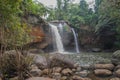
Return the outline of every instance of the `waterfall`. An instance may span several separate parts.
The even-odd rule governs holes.
[[[77,36],[75,32],[74,28],[71,28],[72,32],[73,32],[75,44],[76,48],[76,52],[79,53],[80,53],[78,43]]]
[[[55,45],[57,49],[58,52],[64,52],[64,49],[61,37],[58,30],[57,26],[50,24],[49,24],[51,27],[53,35],[53,39],[55,40]]]

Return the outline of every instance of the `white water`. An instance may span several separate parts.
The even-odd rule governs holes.
[[[72,27],[71,29],[73,33],[75,42],[76,50],[77,53],[80,53],[78,43],[77,36],[74,29]]]
[[[57,26],[50,24],[49,24],[51,27],[53,33],[53,37],[55,40],[57,51],[58,52],[64,52],[64,49],[61,37],[58,30]]]

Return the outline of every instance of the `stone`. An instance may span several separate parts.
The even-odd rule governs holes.
[[[118,77],[120,77],[120,69],[119,69],[115,71],[115,75]]]
[[[97,69],[95,70],[94,71],[95,75],[100,76],[108,76],[112,75],[112,72],[110,70],[104,69]]]
[[[14,77],[9,79],[10,80],[18,80],[18,76]],[[0,80],[2,80],[1,78]]]
[[[32,70],[33,69],[38,69],[38,67],[34,64],[35,65],[31,65],[30,69]]]
[[[116,78],[118,77],[114,78],[109,79],[111,80],[120,80],[120,78]]]
[[[42,71],[42,75],[46,75],[50,73],[52,71],[49,69],[45,69]]]
[[[78,65],[80,64],[76,63],[74,64],[74,68],[76,68],[80,66]]]
[[[62,74],[65,75],[72,74],[72,71],[68,68],[63,70],[62,69]]]
[[[2,78],[0,78],[0,80],[2,80]]]
[[[82,77],[87,77],[89,73],[89,71],[85,70],[80,72],[79,71],[79,75]]]
[[[96,64],[94,65],[95,69],[104,69],[113,70],[115,66],[112,64]]]
[[[76,69],[72,69],[72,72],[76,72]]]
[[[51,78],[50,78],[38,77],[32,77],[25,80],[56,80]]]
[[[54,54],[53,53],[50,57],[50,64],[48,64],[52,66],[50,67],[57,67],[70,68],[74,68],[74,64],[73,60],[72,60],[68,57],[62,54],[58,53]]]
[[[112,58],[111,61],[114,65],[120,65],[120,60],[116,58]]]
[[[59,73],[52,73],[52,78],[54,78],[56,80],[60,80],[61,78],[61,74]]]
[[[101,49],[99,48],[92,48],[92,51],[95,52],[101,52]]]
[[[83,78],[79,76],[75,75],[71,78],[74,80],[82,80]]]
[[[120,50],[118,50],[114,52],[112,56],[114,58],[120,58]]]
[[[120,65],[117,65],[115,68],[115,70],[120,69]]]
[[[93,80],[89,78],[83,78],[79,76],[76,76],[76,75],[71,78],[74,80]]]
[[[53,70],[53,72],[60,73],[62,69],[61,67],[54,67]]]
[[[36,54],[30,54],[34,56],[33,62],[35,62],[33,63],[37,65],[39,69],[44,69],[48,67],[48,63],[46,57]]]
[[[34,68],[30,71],[30,72],[32,76],[41,76],[42,72],[40,69]]]
[[[77,67],[76,71],[79,72],[81,71],[81,67],[79,67],[81,66]]]
[[[120,50],[118,50],[113,53],[111,62],[116,65],[120,65]]]
[[[93,79],[87,78],[82,78],[82,80],[91,80]]]
[[[62,78],[61,76],[61,80],[67,80],[67,76],[63,76]]]

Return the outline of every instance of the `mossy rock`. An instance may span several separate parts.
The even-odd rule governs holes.
[[[120,50],[118,50],[113,53],[111,62],[116,65],[119,65],[120,63]]]
[[[118,50],[114,52],[112,56],[114,58],[120,59],[120,50]]]

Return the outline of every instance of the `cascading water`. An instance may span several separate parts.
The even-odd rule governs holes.
[[[77,36],[75,32],[74,28],[71,28],[71,29],[73,33],[75,42],[76,50],[77,53],[80,53],[78,43]]]
[[[58,30],[57,26],[50,24],[49,24],[51,27],[53,34],[53,38],[55,39],[55,43],[57,44],[55,44],[58,52],[64,52],[64,49],[61,37]]]

